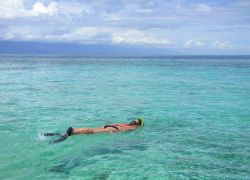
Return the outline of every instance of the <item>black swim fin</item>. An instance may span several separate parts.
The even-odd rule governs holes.
[[[56,143],[61,142],[67,139],[68,135],[67,133],[64,134],[59,136],[61,137],[51,142]]]
[[[56,143],[61,142],[67,139],[72,133],[73,128],[71,127],[69,127],[66,132],[67,133],[62,134],[58,133],[45,133],[44,136],[54,136],[56,135],[61,136],[59,138],[51,142]]]
[[[45,133],[44,136],[49,136],[62,135],[60,133]]]

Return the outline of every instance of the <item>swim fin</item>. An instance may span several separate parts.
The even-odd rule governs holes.
[[[56,143],[61,142],[67,139],[68,135],[67,133],[64,134],[59,136],[61,137],[51,142]]]
[[[49,136],[62,135],[60,133],[45,133],[44,136]]]
[[[56,135],[61,136],[59,138],[51,142],[56,143],[61,142],[67,139],[67,137],[71,135],[72,133],[73,128],[71,127],[70,126],[64,134],[56,133],[45,133],[44,136],[55,136]]]

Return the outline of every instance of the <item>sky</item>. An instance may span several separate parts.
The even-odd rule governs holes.
[[[179,54],[250,54],[250,0],[52,0],[2,0],[0,3],[0,53],[73,53],[88,52],[100,54],[107,52],[112,55],[112,52],[125,54],[156,55]]]

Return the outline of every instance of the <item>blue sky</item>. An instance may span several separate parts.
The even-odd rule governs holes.
[[[19,48],[21,41],[23,46],[28,45],[32,47],[32,42],[37,46],[41,45],[44,48],[51,48],[52,45],[60,47],[70,47],[71,45],[84,48],[90,46],[97,49],[105,47],[107,49],[124,48],[124,53],[133,49],[145,49],[149,55],[151,50],[160,54],[176,53],[189,54],[250,54],[250,0],[158,0],[100,0],[96,1],[82,0],[5,0],[0,2],[0,53],[11,53],[13,49]],[[10,48],[6,50],[5,44]]]

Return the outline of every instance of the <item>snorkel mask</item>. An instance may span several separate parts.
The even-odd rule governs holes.
[[[129,125],[135,125],[144,126],[144,117],[142,116],[143,117],[137,118],[129,123]]]
[[[141,121],[141,124],[139,125],[144,126],[144,117],[143,116],[137,119]]]

